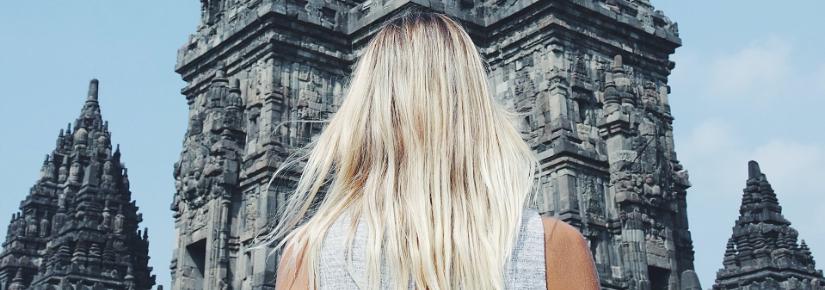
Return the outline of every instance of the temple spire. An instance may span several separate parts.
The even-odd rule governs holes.
[[[803,240],[802,246],[797,246],[798,232],[791,227],[791,223],[782,216],[781,209],[776,194],[756,161],[749,161],[748,166],[748,177],[743,194],[740,215],[733,228],[733,233],[727,244],[723,261],[723,268],[717,272],[717,277],[713,289],[753,289],[748,287],[753,286],[759,288],[765,285],[772,289],[799,289],[799,283],[816,286],[812,289],[825,289],[822,272],[816,270],[814,262]]]
[[[61,132],[53,151],[43,159],[39,177],[19,207],[20,211],[14,215],[0,253],[0,289],[52,289],[56,281],[65,281],[69,277],[80,285],[98,284],[113,289],[125,289],[122,271],[128,266],[133,268],[133,288],[138,289],[150,289],[156,283],[148,263],[148,229],[141,233],[132,230],[138,227],[142,219],[128,187],[128,177],[118,150],[113,154],[111,150],[111,135],[102,119],[98,102],[98,80],[92,79],[79,117]],[[72,263],[91,265],[88,267],[72,267]],[[117,215],[110,212],[110,208],[120,208]],[[105,237],[107,245],[118,245],[105,247],[100,237]],[[88,217],[100,217],[94,223]],[[71,272],[56,270],[61,268],[67,269],[71,268]],[[121,271],[114,275],[111,270]]]
[[[748,178],[744,192],[740,209],[740,217],[737,223],[756,223],[765,222],[775,224],[783,224],[790,225],[790,222],[787,221],[782,214],[782,210],[775,193],[765,174],[761,172],[759,165],[755,160],[748,163]]]

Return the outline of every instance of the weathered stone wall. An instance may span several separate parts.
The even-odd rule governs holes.
[[[171,269],[174,289],[222,289],[270,289],[274,284],[275,256],[267,260],[263,250],[247,251],[253,238],[265,232],[272,225],[296,172],[288,174],[267,191],[266,185],[276,168],[324,127],[321,122],[335,111],[360,48],[388,16],[409,6],[418,6],[447,13],[462,21],[491,66],[490,81],[496,98],[521,115],[518,124],[541,159],[540,192],[532,204],[544,214],[556,216],[580,228],[589,241],[605,289],[678,289],[686,285],[680,273],[693,268],[693,251],[687,223],[685,196],[689,182],[674,153],[667,81],[673,63],[668,58],[680,44],[676,26],[644,0],[474,1],[377,0],[373,1],[253,0],[249,1],[204,1],[203,22],[179,52],[177,70],[188,83],[182,91],[190,106],[190,124],[175,174],[178,189],[173,203],[179,240]],[[233,119],[229,126],[218,119]],[[688,270],[688,280],[696,274]]]
[[[542,160],[544,174],[540,176],[541,195],[536,197],[535,206],[546,214],[555,215],[579,227],[588,236],[604,288],[657,289],[675,289],[679,287],[679,273],[692,267],[692,247],[687,226],[684,197],[689,184],[675,157],[669,108],[667,78],[671,65],[667,57],[679,43],[671,24],[663,17],[656,19],[662,26],[649,25],[646,30],[659,32],[663,37],[644,35],[635,40],[628,39],[629,32],[618,25],[607,25],[622,7],[603,9],[585,1],[560,1],[545,5],[535,5],[521,13],[518,23],[506,23],[493,30],[490,44],[485,51],[492,66],[491,81],[497,97],[524,115],[519,124]],[[639,14],[650,7],[636,6]]]

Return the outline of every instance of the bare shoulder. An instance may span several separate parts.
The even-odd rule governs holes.
[[[578,229],[565,222],[554,217],[543,216],[542,221],[545,230],[544,235],[546,241],[550,241],[556,243],[563,243],[572,242],[578,244],[586,244],[586,241]]]
[[[303,265],[303,253],[306,247],[298,247],[288,242],[284,247],[283,254],[279,262],[277,272],[275,290],[301,290],[308,289],[308,276]]]
[[[561,220],[551,217],[543,217],[542,221],[544,228],[545,245],[546,275],[548,289],[599,289],[598,278],[595,268],[593,258],[586,240],[576,228]]]

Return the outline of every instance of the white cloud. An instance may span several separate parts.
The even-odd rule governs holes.
[[[736,176],[744,176],[744,167],[748,157],[742,149],[742,138],[730,123],[720,119],[709,119],[700,122],[684,137],[676,136],[677,152],[680,159],[691,173],[691,182],[694,186],[690,191],[692,196],[698,198],[700,205],[717,197],[717,203],[721,194],[732,199],[728,201],[735,201],[740,185],[744,185],[744,179],[740,180]]]
[[[731,54],[727,54],[716,58],[710,65],[710,85],[711,93],[716,97],[728,97],[732,98],[751,97],[767,97],[781,92],[788,82],[791,69],[789,61],[792,49],[788,41],[776,37],[772,37],[765,40],[754,42],[743,48]]]
[[[691,131],[689,136],[685,143],[686,147],[681,150],[691,154],[708,154],[717,153],[733,146],[734,133],[731,129],[730,125],[718,119],[710,119],[702,122]]]

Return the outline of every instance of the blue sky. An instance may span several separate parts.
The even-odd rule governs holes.
[[[688,210],[696,253],[695,264],[705,289],[711,286],[738,211],[748,160],[757,159],[777,192],[785,214],[812,249],[821,266],[825,263],[825,237],[819,225],[825,224],[825,133],[821,117],[825,102],[825,32],[825,21],[819,14],[825,10],[825,1],[799,0],[778,5],[775,1],[744,0],[710,1],[653,0],[653,4],[679,23],[683,45],[672,58],[677,64],[670,81],[673,90],[671,98],[677,154],[690,173],[693,186],[688,192]],[[143,225],[150,228],[152,264],[160,284],[169,285],[169,262],[175,238],[169,205],[173,192],[172,165],[178,158],[188,115],[184,98],[178,93],[184,84],[173,70],[177,51],[197,25],[200,1],[101,1],[9,1],[0,12],[0,122],[5,128],[0,144],[0,181],[4,184],[0,206],[0,237],[4,237],[8,220],[35,180],[44,155],[52,151],[58,131],[78,116],[90,78],[100,78],[100,100],[104,117],[109,121],[114,143],[120,143],[130,175],[133,195],[145,216]]]

